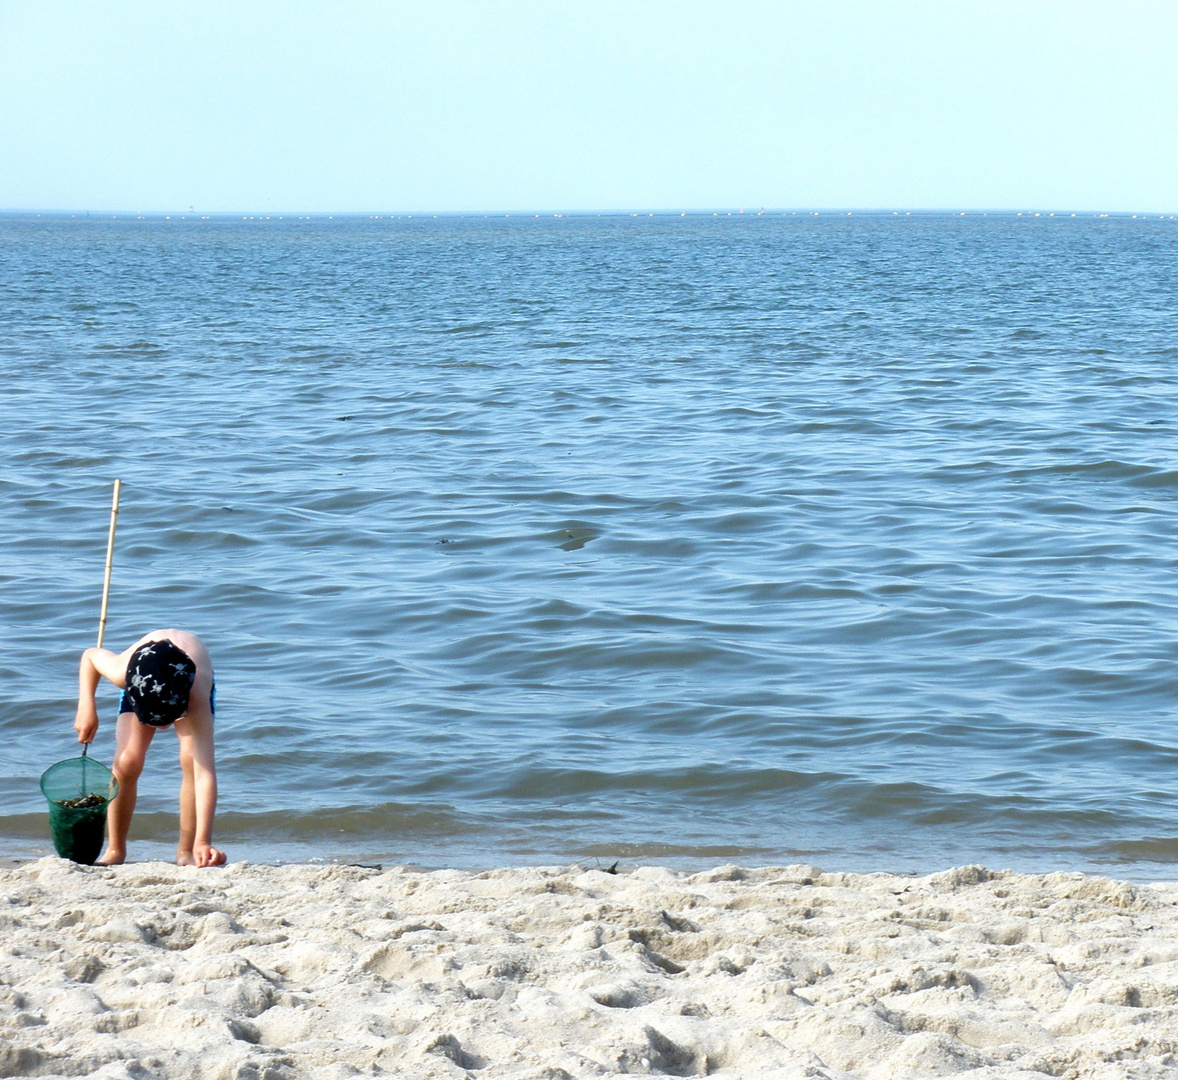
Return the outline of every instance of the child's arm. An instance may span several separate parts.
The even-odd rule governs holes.
[[[104,649],[94,648],[87,649],[82,655],[79,670],[79,687],[78,706],[74,725],[78,735],[78,743],[90,744],[97,733],[99,723],[95,701],[95,694],[100,677],[104,677],[120,688],[124,688],[126,671],[130,656],[136,646],[133,646],[120,655]]]

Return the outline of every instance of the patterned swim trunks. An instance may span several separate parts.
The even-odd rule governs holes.
[[[135,713],[127,691],[123,690],[120,698],[119,709],[119,714],[128,713]],[[215,716],[215,696],[216,688],[214,679],[210,692],[210,712]]]

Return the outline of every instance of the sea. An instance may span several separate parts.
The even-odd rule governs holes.
[[[969,862],[1028,871],[1083,870],[1148,881],[1178,874],[1178,220],[1157,214],[738,212],[680,214],[0,215],[0,856],[13,860],[52,853],[40,774],[78,751],[73,730],[78,656],[97,639],[113,480],[122,480],[105,645],[119,650],[150,629],[180,627],[203,637],[216,665],[217,842],[233,859],[481,867],[535,864],[711,866],[809,862],[825,869],[924,873]],[[168,858],[175,846],[179,773],[175,734],[163,731],[151,746],[131,835],[132,859]],[[118,690],[104,683],[94,758],[112,760]]]

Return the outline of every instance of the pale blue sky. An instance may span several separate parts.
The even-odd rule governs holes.
[[[1178,2],[695,3],[391,2],[164,2],[0,0],[0,208],[138,211],[410,211],[665,209],[722,207],[993,208],[1174,212],[1178,207]]]

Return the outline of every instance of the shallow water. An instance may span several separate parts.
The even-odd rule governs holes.
[[[107,643],[120,649],[149,628],[180,625],[203,636],[218,668],[219,835],[234,856],[480,865],[564,861],[815,862],[828,868],[930,869],[957,862],[1170,876],[1178,854],[1176,693],[1178,430],[1178,223],[1170,220],[888,215],[253,220],[0,218],[1,449],[0,855],[50,851],[39,773],[71,753],[77,653],[95,639],[112,478],[124,480]],[[175,740],[158,735],[141,787],[134,853],[161,855],[175,836]],[[105,687],[96,756],[110,761],[117,692]]]

